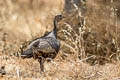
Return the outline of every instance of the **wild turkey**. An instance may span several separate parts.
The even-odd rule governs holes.
[[[58,39],[57,41],[57,26],[58,22],[64,17],[61,15],[57,15],[56,17],[55,15],[54,22],[54,27],[53,31],[50,32],[41,37],[38,38],[32,41],[28,47],[27,50],[26,50],[21,53],[21,57],[24,58],[29,58],[34,57],[32,58],[38,59],[39,63],[40,63],[40,67],[41,71],[44,71],[44,65],[43,64],[46,58],[49,58],[54,59],[56,56],[58,52],[60,47],[60,43]]]

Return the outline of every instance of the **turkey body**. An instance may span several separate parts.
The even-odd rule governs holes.
[[[54,59],[58,52],[60,47],[60,41],[53,37],[49,37],[45,36],[47,37],[43,37],[36,39],[29,44],[31,45],[29,45],[27,50],[23,52],[21,56],[27,58],[34,57],[36,59],[40,57],[49,58],[50,58]]]

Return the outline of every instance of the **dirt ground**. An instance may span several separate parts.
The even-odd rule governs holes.
[[[77,15],[74,15],[78,12],[73,13],[65,14],[66,18],[58,25],[60,25],[59,30],[59,37],[61,41],[61,47],[59,53],[55,59],[50,62],[45,62],[44,67],[45,65],[45,71],[43,74],[40,70],[40,66],[37,60],[32,59],[34,58],[28,59],[21,59],[20,57],[16,57],[17,53],[20,54],[19,51],[20,46],[26,41],[29,41],[39,36],[41,36],[46,32],[51,31],[53,28],[53,19],[56,14],[58,14],[62,13],[64,8],[65,2],[64,0],[9,0],[0,0],[0,69],[0,80],[120,80],[120,68],[119,55],[116,55],[117,53],[119,54],[120,53],[119,44],[120,44],[119,39],[119,32],[120,32],[119,28],[120,22],[119,23],[120,18],[119,14],[120,10],[119,3],[118,5],[118,0],[112,2],[105,0],[86,0],[85,7],[86,5],[87,10],[86,15],[84,15],[84,11],[83,11],[82,15],[86,16],[86,22],[85,27],[83,33],[87,31],[91,33],[93,37],[91,38],[88,34],[88,38],[86,38],[79,42],[85,43],[83,42],[87,43],[81,46],[81,44],[80,43],[80,47],[75,47],[78,46],[76,42],[77,37],[73,37],[74,41],[66,41],[68,40],[65,35],[61,32],[60,31],[64,31],[69,29],[69,25],[65,25],[68,23],[69,24],[77,31],[79,29],[75,27],[81,25],[79,24],[78,23],[78,19],[76,19]],[[107,63],[106,60],[102,60],[106,63],[102,65],[98,64],[97,59],[93,60],[94,64],[95,65],[92,65],[86,61],[85,60],[90,56],[88,55],[92,55],[97,56],[98,61],[99,60],[98,56],[102,56],[102,58],[109,59]],[[82,53],[86,54],[84,58],[80,59],[79,59],[77,55],[81,55]],[[96,49],[94,45],[95,43],[100,47]],[[65,45],[72,49],[68,49],[64,47]],[[5,75],[4,73],[3,75],[1,70],[5,71]],[[116,54],[115,56],[111,58],[111,54],[112,55]],[[105,46],[105,50],[101,45],[101,44]],[[114,10],[118,9],[117,13]],[[86,9],[82,8],[81,10],[86,10]],[[92,38],[94,38],[95,39],[93,42]],[[2,67],[6,67],[3,70]],[[117,44],[117,49],[116,47]]]

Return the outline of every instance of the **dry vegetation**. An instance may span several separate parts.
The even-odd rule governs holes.
[[[0,69],[0,80],[117,80],[120,76],[120,45],[120,36],[119,38],[120,30],[120,9],[119,0],[86,0],[86,2],[80,2],[76,5],[74,2],[70,2],[70,10],[66,10],[69,9],[63,6],[69,4],[65,4],[64,0],[0,0],[0,67],[5,67],[5,69]],[[23,60],[19,57],[15,57],[20,55],[19,50],[21,44],[26,43],[26,41],[30,41],[35,38],[42,35],[46,32],[51,31],[53,27],[52,21],[54,16],[60,13],[62,13],[65,17],[59,24],[58,32],[58,36],[61,41],[61,48],[57,57],[51,62],[45,63],[45,73],[41,74],[39,67],[39,65],[37,61],[33,59],[25,59]],[[2,76],[2,70],[6,72],[6,74]],[[64,12],[63,10],[64,7]]]

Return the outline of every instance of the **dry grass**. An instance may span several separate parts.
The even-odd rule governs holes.
[[[29,41],[37,37],[42,35],[47,31],[53,30],[52,29],[53,23],[52,25],[53,18],[56,13],[61,13],[63,8],[64,8],[64,0],[56,0],[54,3],[54,0],[36,0],[38,1],[32,0],[1,0],[0,3],[0,67],[5,66],[6,75],[1,75],[0,73],[0,80],[114,80],[120,77],[120,73],[119,69],[120,69],[119,55],[120,49],[119,50],[120,45],[119,28],[120,23],[119,22],[120,18],[119,13],[120,12],[119,1],[117,0],[112,2],[112,0],[111,1],[103,0],[90,0],[86,2],[82,2],[78,5],[77,5],[73,2],[71,2],[71,12],[64,11],[63,14],[66,18],[62,20],[59,24],[59,27],[58,36],[61,41],[61,48],[59,53],[57,57],[53,61],[49,63],[45,62],[45,73],[41,73],[40,70],[37,60],[31,59],[25,59],[23,60],[19,57],[15,57],[16,53],[19,49],[21,44],[22,44],[26,41]]]

